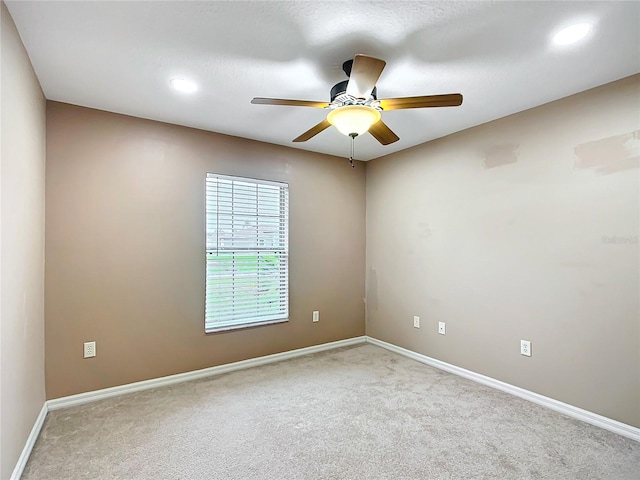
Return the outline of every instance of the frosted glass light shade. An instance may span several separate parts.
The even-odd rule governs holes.
[[[364,133],[375,123],[380,120],[381,116],[379,111],[372,107],[360,105],[347,105],[332,110],[327,116],[327,121],[337,128],[341,133],[347,136],[353,134],[360,135]]]

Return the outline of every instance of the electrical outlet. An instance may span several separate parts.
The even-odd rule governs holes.
[[[438,329],[438,333],[442,335],[445,335],[446,333],[446,327],[445,322],[439,322]]]
[[[531,356],[531,342],[526,340],[521,340],[521,355],[527,356]]]
[[[85,342],[84,345],[84,358],[88,358],[95,357],[96,355],[96,343],[97,342],[94,341],[90,342]]]
[[[418,316],[414,316],[413,319],[413,324],[414,328],[420,328],[420,317]]]
[[[313,311],[312,317],[312,321],[315,322],[319,322],[319,311]]]

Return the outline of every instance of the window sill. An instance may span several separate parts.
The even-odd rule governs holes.
[[[215,333],[219,333],[238,330],[242,329],[251,328],[288,322],[289,320],[287,317],[282,319],[270,320],[257,322],[253,322],[231,325],[224,326],[218,327],[213,327],[205,328],[205,333],[208,334]]]

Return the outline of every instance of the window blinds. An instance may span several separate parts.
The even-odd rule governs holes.
[[[288,185],[283,183],[219,175],[208,173],[206,179],[206,285],[205,330],[209,332],[284,320],[288,319]]]

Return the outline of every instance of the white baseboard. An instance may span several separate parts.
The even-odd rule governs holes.
[[[39,435],[48,411],[46,402],[45,402],[39,414],[29,435],[16,465],[9,480],[19,480],[21,477],[35,443]]]
[[[303,348],[222,365],[148,380],[103,389],[54,399],[48,401],[47,406],[50,411],[96,401],[112,397],[169,385],[207,377],[281,361],[305,355],[342,347],[366,343],[366,337],[362,336]]]
[[[10,478],[12,480],[19,480],[23,472],[35,443],[39,435],[48,411],[60,409],[96,401],[116,396],[202,378],[281,361],[319,352],[368,342],[420,362],[517,396],[571,417],[640,442],[640,429],[535,393],[506,383],[435,359],[368,336],[362,336],[289,351],[179,374],[84,393],[50,400],[44,404],[27,439],[25,446]]]
[[[471,380],[484,385],[497,389],[540,405],[558,412],[572,418],[585,422],[631,439],[640,442],[640,429],[632,426],[559,401],[521,388],[465,369],[374,338],[367,336],[366,341],[370,343],[436,368]]]
[[[366,335],[298,349],[203,369],[109,388],[59,398],[46,401],[38,416],[12,474],[9,480],[19,480],[23,472],[35,443],[39,435],[48,411],[51,411],[96,401],[116,396],[183,382],[249,368],[290,359],[301,356],[333,349],[365,343]]]

